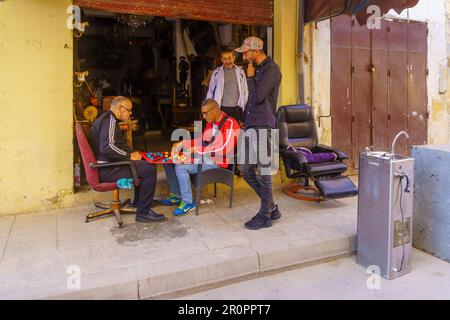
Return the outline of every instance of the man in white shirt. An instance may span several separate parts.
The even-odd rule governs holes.
[[[221,53],[221,60],[223,65],[213,71],[210,81],[207,95],[207,99],[214,99],[220,106],[222,111],[242,123],[243,119],[243,111],[248,99],[248,91],[245,71],[240,67],[235,65],[235,54],[233,50],[229,49],[224,49]]]

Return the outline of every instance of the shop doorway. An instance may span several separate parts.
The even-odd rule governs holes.
[[[133,149],[144,151],[168,151],[171,147],[171,133],[178,128],[183,128],[193,131],[194,121],[201,120],[200,106],[206,95],[212,70],[220,65],[220,52],[223,47],[232,48],[238,47],[247,36],[254,35],[261,37],[265,43],[265,50],[271,56],[272,46],[272,32],[270,27],[233,24],[152,16],[123,14],[91,9],[82,9],[82,21],[89,23],[84,33],[74,35],[74,112],[76,119],[84,124],[87,134],[92,123],[100,114],[109,110],[111,100],[118,95],[129,97],[133,102],[133,119],[128,123],[120,123]],[[75,142],[75,163],[80,163],[77,147]],[[237,55],[237,65],[243,65],[242,57]]]

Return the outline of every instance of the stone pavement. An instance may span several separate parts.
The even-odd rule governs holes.
[[[257,231],[243,229],[243,223],[254,215],[259,208],[258,199],[242,179],[237,177],[233,209],[228,208],[228,187],[218,186],[218,198],[212,198],[212,188],[202,191],[202,199],[214,199],[214,204],[201,205],[199,217],[193,213],[187,216],[175,218],[170,213],[173,208],[156,207],[156,211],[166,214],[169,219],[165,222],[149,224],[134,223],[134,215],[124,215],[125,228],[118,230],[114,217],[108,217],[85,224],[85,215],[95,210],[93,205],[81,205],[74,208],[33,214],[0,217],[0,299],[131,299],[164,297],[188,289],[261,274],[286,267],[349,255],[355,247],[357,198],[319,203],[308,203],[289,198],[281,192],[280,177],[274,177],[274,195],[284,217],[271,228]],[[72,288],[79,278],[80,289]],[[77,278],[78,270],[82,275]]]

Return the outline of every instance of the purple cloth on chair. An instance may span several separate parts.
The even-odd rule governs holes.
[[[307,163],[323,163],[327,162],[336,161],[337,160],[337,156],[336,154],[331,152],[327,153],[312,153],[309,149],[300,147],[296,148],[292,146],[289,146],[288,149],[290,149],[296,152],[298,152],[305,156]]]

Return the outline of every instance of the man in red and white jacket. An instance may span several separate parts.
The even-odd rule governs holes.
[[[240,126],[236,119],[228,116],[220,110],[220,107],[216,101],[212,99],[207,99],[202,106],[202,114],[207,123],[206,127],[200,138],[192,140],[184,140],[175,144],[172,149],[172,155],[177,155],[183,148],[183,155],[184,159],[183,163],[171,164],[164,165],[164,167],[168,181],[171,194],[165,199],[161,201],[161,205],[175,205],[179,206],[172,212],[176,216],[184,215],[195,209],[195,204],[193,200],[190,178],[190,174],[197,174],[199,166],[194,159],[202,160],[202,171],[208,170],[220,167],[227,168],[234,160],[234,152],[240,130]]]

